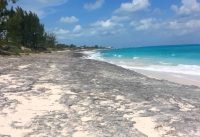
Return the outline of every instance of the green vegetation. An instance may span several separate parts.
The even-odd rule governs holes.
[[[35,13],[31,12],[24,11],[22,8],[18,7],[14,9],[12,8],[8,9],[7,6],[9,2],[14,4],[17,0],[0,0],[0,50],[0,54],[18,54],[21,52],[38,52],[51,50],[62,49],[65,47],[59,47],[56,43],[56,38],[54,34],[50,33],[50,34],[45,32],[44,25],[40,23],[40,21],[38,17]]]
[[[90,50],[99,49],[107,49],[105,47],[96,45],[92,46],[88,46],[84,45],[83,46],[79,46],[72,44],[69,45],[65,44],[57,44],[56,46],[58,47],[56,48],[63,47],[61,48],[65,47],[67,49],[77,50],[84,49]]]
[[[31,12],[28,12],[19,7],[15,8],[12,7],[8,9],[8,2],[11,6],[18,0],[0,0],[0,54],[6,55],[10,55],[15,54],[17,55],[21,53],[40,52],[46,52],[54,50],[73,49],[92,49],[103,48],[96,45],[91,47],[85,46],[78,47],[78,46],[71,44],[72,45],[61,44],[57,44],[55,35],[53,33],[49,33],[45,32],[44,25],[40,23],[38,16],[34,13],[30,11]]]

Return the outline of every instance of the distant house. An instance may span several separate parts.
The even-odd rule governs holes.
[[[0,32],[0,40],[5,40],[7,35],[7,30],[2,30],[4,31]]]

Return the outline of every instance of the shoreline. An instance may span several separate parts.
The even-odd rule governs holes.
[[[151,78],[154,78],[160,80],[166,80],[172,82],[178,83],[179,84],[192,86],[196,86],[200,87],[200,76],[189,75],[185,74],[172,73],[168,72],[162,72],[152,71],[144,70],[134,69],[133,71],[137,72]]]
[[[184,136],[191,137],[198,136],[200,132],[200,110],[198,106],[200,106],[200,88],[178,84],[166,81],[158,80],[150,78],[136,72],[104,62],[87,59],[82,59],[82,54],[71,51],[58,52],[18,57],[0,57],[0,130],[0,136],[13,136],[17,137],[30,136],[47,136],[51,137],[58,136],[87,137],[104,137],[108,136],[123,137],[131,137],[135,136],[140,137],[159,137],[164,136],[168,137],[175,136],[180,137]]]
[[[191,86],[195,86],[200,87],[200,76],[198,75],[183,74],[179,73],[171,72],[157,71],[141,69],[125,67],[126,66],[117,65],[116,63],[112,63],[108,61],[100,59],[101,58],[97,59],[94,57],[91,58],[91,52],[93,55],[96,51],[92,51],[87,52],[80,52],[86,56],[86,60],[88,56],[89,58],[87,59],[90,59],[98,61],[106,62],[117,66],[126,69],[139,73],[146,76],[150,78],[153,78],[159,80],[166,80],[170,82],[173,82],[179,84]]]

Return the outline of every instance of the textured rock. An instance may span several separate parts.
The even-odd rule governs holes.
[[[197,137],[200,136],[200,89],[193,86],[185,86],[166,81],[161,81],[149,78],[135,72],[103,62],[85,59],[81,58],[82,54],[68,51],[64,52],[57,52],[49,54],[42,54],[18,57],[0,57],[0,137],[12,136],[16,137],[27,136],[70,137],[89,136],[96,137],[142,137],[151,136],[155,137],[160,136],[168,137],[177,136]]]

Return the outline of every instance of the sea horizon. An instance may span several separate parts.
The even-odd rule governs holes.
[[[200,18],[200,0],[117,0],[113,1],[105,0],[0,0],[0,117],[0,137],[68,137],[200,137]]]
[[[181,44],[157,44],[153,45],[155,44],[149,45],[141,45],[137,44],[130,46],[129,46],[125,47],[127,46],[123,47],[124,46],[120,47],[113,47],[110,49],[119,49],[134,48],[139,48],[152,47],[156,47],[171,46],[189,46],[187,45],[196,46],[200,46],[200,43],[183,43]]]
[[[183,44],[185,45],[180,45],[168,46],[170,45],[162,46],[149,46],[141,47],[123,48],[103,50],[92,52],[88,52],[88,58],[103,61],[131,70],[136,71],[143,74],[146,74],[151,77],[173,81],[173,79],[179,77],[178,81],[174,81],[174,82],[178,82],[183,78],[188,79],[181,84],[187,84],[187,83],[196,85],[195,82],[192,83],[193,80],[198,81],[200,77],[200,45],[196,44],[187,44],[189,45]],[[170,75],[172,76],[169,78],[165,75],[166,73]],[[155,75],[156,72],[156,77]],[[189,77],[190,79],[187,78]]]

